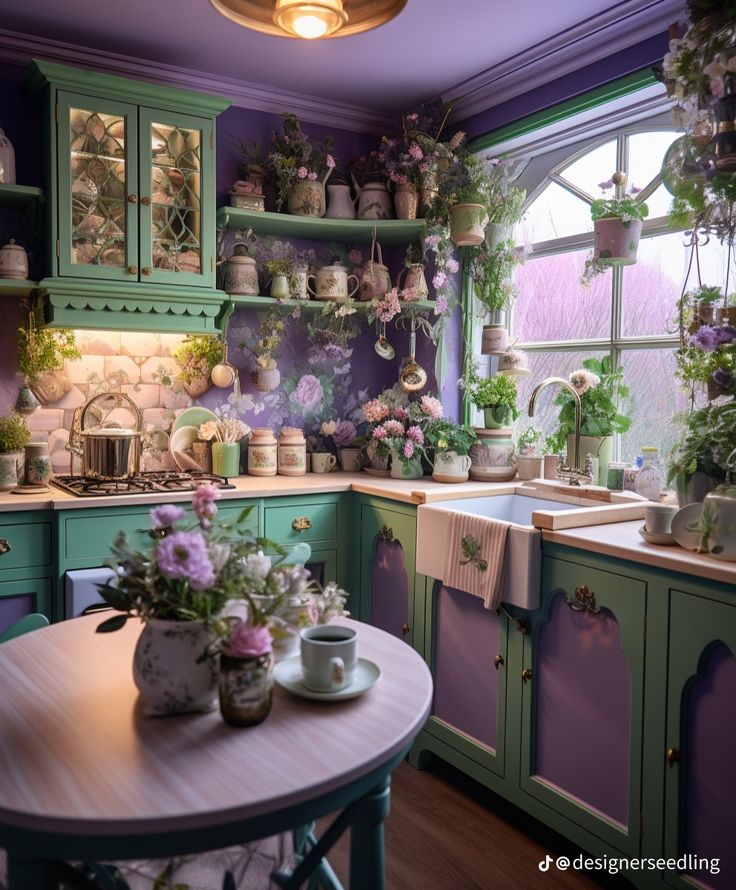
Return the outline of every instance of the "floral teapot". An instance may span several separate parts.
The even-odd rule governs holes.
[[[362,219],[389,219],[394,217],[391,196],[385,182],[369,182],[360,188],[353,174],[353,181],[357,197],[357,218]]]

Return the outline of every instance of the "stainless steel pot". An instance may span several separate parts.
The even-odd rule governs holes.
[[[142,419],[140,409],[128,396],[122,393],[115,392],[101,394],[90,399],[82,410],[79,425],[79,437],[82,441],[82,475],[97,478],[120,479],[136,475],[140,472],[140,460],[142,437]],[[134,428],[125,428],[117,421],[113,419],[100,420],[97,424],[89,429],[84,428],[92,407],[91,417],[100,416],[99,403],[108,406],[108,414],[113,410],[124,407],[131,412],[135,420]]]

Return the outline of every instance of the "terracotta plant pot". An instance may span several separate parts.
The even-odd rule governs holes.
[[[202,374],[195,377],[189,382],[182,382],[184,389],[191,398],[197,398],[209,390],[211,386],[211,381],[209,375]]]
[[[541,478],[543,478],[544,458],[540,455],[518,455],[516,459],[518,475],[520,479],[526,481]]]
[[[723,325],[727,324],[732,325],[736,325],[736,306],[730,306],[726,307],[716,307],[716,322]]]
[[[468,246],[475,246],[483,242],[485,235],[485,230],[488,223],[488,215],[483,205],[474,203],[458,203],[450,209],[451,232],[450,237],[457,247]]]
[[[594,250],[593,259],[608,265],[629,265],[635,263],[642,226],[642,220],[630,220],[622,221],[619,217],[594,220]]]
[[[270,392],[276,389],[280,382],[280,372],[278,368],[272,369],[268,369],[258,368],[251,373],[251,379],[256,390],[263,392]]]

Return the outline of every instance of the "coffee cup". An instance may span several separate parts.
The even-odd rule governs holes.
[[[645,523],[646,531],[653,534],[670,534],[672,519],[678,508],[673,505],[654,503],[645,505]]]
[[[304,685],[313,691],[324,692],[336,692],[348,686],[353,682],[357,660],[357,632],[349,627],[334,625],[318,625],[302,630],[300,635],[301,661]]]
[[[311,453],[311,468],[313,473],[325,473],[333,471],[337,464],[337,459],[335,455],[331,453]]]

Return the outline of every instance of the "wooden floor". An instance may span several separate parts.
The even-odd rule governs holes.
[[[388,890],[588,890],[599,887],[615,888],[632,887],[626,880],[599,882],[575,872],[539,871],[538,864],[546,854],[576,856],[582,851],[442,762],[433,759],[431,770],[416,771],[405,762],[394,772],[392,782],[391,812],[385,828],[386,865]],[[329,855],[329,862],[347,887],[348,840],[344,837]]]

